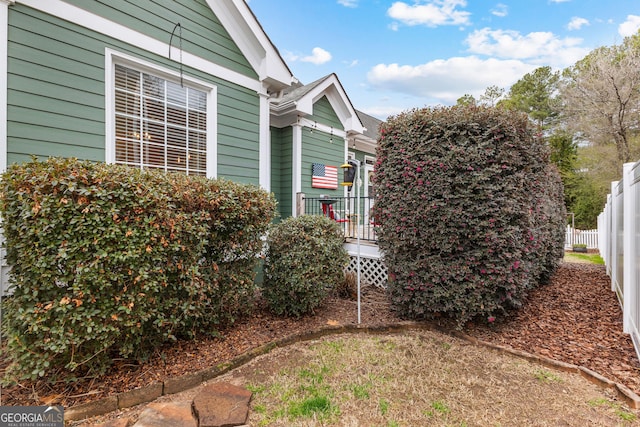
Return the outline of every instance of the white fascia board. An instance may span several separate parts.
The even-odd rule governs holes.
[[[22,4],[56,17],[69,21],[81,26],[143,49],[162,57],[169,58],[169,43],[155,39],[125,26],[59,0],[17,0]],[[190,53],[183,51],[182,60],[184,65],[200,70],[209,74],[260,93],[262,89],[262,85],[259,81]]]
[[[207,0],[208,5],[218,18],[258,75],[260,81],[274,86],[275,91],[292,85],[293,76],[282,58],[273,45],[247,4],[244,0]]]

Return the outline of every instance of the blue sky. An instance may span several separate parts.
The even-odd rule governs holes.
[[[355,107],[382,119],[410,108],[453,104],[464,94],[479,96],[491,85],[507,89],[524,75],[538,67],[549,65],[556,71],[572,65],[596,47],[617,44],[640,28],[640,0],[415,0],[398,1],[376,0],[247,0],[248,4],[296,77],[303,83],[309,83],[330,73],[336,73]]]

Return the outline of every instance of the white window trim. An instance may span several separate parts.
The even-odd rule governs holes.
[[[143,60],[106,48],[105,53],[105,162],[111,164],[115,163],[115,63],[125,66],[175,82],[179,82],[181,78],[180,73]],[[211,178],[217,178],[217,87],[197,79],[183,75],[182,78],[186,85],[205,92],[207,97],[207,116],[206,121],[207,125],[206,148],[206,177]]]

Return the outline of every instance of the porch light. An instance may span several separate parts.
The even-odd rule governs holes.
[[[343,181],[340,185],[348,187],[346,191],[351,191],[356,174],[356,170],[357,168],[355,164],[352,160],[348,160],[348,161],[340,166],[343,170]]]

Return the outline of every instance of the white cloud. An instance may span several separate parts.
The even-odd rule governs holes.
[[[312,63],[316,65],[320,65],[330,61],[332,59],[332,55],[327,51],[319,47],[312,48],[312,54],[307,56],[301,56],[288,51],[284,51],[283,55],[285,59],[292,62],[299,61]]]
[[[470,12],[455,9],[459,6],[464,8],[467,4],[466,0],[433,0],[428,2],[418,1],[411,5],[401,1],[394,2],[388,10],[387,13],[390,17],[410,26],[423,25],[434,27],[441,25],[469,25]]]
[[[559,3],[568,2],[572,0],[548,0],[552,3]]]
[[[386,120],[389,116],[396,115],[410,108],[406,106],[396,105],[386,105],[389,103],[385,103],[385,105],[378,105],[371,107],[360,109],[362,111],[381,120]]]
[[[637,33],[640,28],[640,16],[634,15],[628,15],[626,21],[619,25],[618,32],[622,37],[626,37],[631,36]]]
[[[468,45],[471,53],[504,58],[527,60],[532,63],[547,65],[554,67],[562,68],[572,64],[586,55],[590,51],[581,47],[582,39],[578,38],[560,38],[549,32],[533,32],[523,36],[518,31],[502,30],[492,30],[486,27],[470,34],[465,41]]]
[[[501,17],[506,17],[508,14],[508,6],[504,4],[500,3],[499,2],[491,11],[491,13],[496,16]]]
[[[338,0],[337,3],[343,6],[351,8],[356,8],[358,5],[358,0]]]
[[[367,75],[369,83],[373,88],[393,91],[427,98],[431,101],[447,104],[454,104],[459,97],[466,93],[476,96],[481,95],[488,86],[495,85],[502,87],[508,87],[524,75],[537,67],[519,60],[481,59],[475,56],[468,57],[455,57],[444,60],[437,60],[416,66],[393,64],[379,64],[372,68]]]
[[[309,62],[318,65],[323,64],[330,61],[332,59],[332,55],[327,51],[319,47],[312,48],[312,55],[306,56],[300,59],[304,62]]]
[[[359,64],[359,60],[357,59],[355,59],[351,61],[343,61],[343,62],[348,68],[352,68],[358,65]]]
[[[579,17],[573,17],[567,26],[568,30],[578,30],[584,26],[586,25],[590,25],[590,23],[587,19]]]

